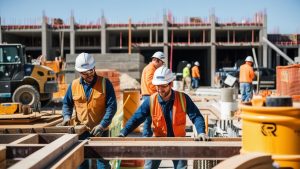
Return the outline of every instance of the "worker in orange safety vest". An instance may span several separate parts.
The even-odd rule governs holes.
[[[200,65],[198,61],[197,60],[194,64],[194,66],[192,68],[192,88],[197,88],[199,87],[200,79],[200,74],[199,67]]]
[[[175,77],[171,70],[164,66],[162,66],[155,71],[154,76],[152,81],[153,85],[155,85],[157,92],[153,94],[143,102],[131,118],[127,122],[124,128],[120,132],[119,137],[125,137],[137,127],[148,117],[150,117],[152,124],[153,132],[155,137],[185,137],[186,135],[185,129],[186,125],[186,114],[194,124],[198,134],[196,137],[197,140],[202,140],[204,141],[208,139],[208,137],[205,133],[205,123],[202,115],[197,107],[188,95],[182,92],[172,90],[172,83]],[[155,169],[159,167],[161,160],[146,160],[144,168],[147,169]],[[187,160],[173,160],[174,168],[187,168]]]
[[[240,67],[239,76],[240,90],[242,102],[248,102],[252,99],[253,93],[253,91],[252,82],[255,76],[255,74],[252,66],[253,64],[253,59],[251,56],[247,56],[245,60],[245,64],[241,65]]]
[[[95,71],[95,61],[92,55],[85,53],[80,53],[76,58],[75,65],[75,69],[79,72],[80,76],[78,79],[73,80],[71,84],[70,84],[63,101],[62,113],[63,115],[63,122],[60,124],[63,126],[69,125],[72,117],[73,112],[73,108],[75,108],[75,123],[77,124],[86,125],[87,131],[80,135],[79,140],[87,139],[90,137],[108,137],[109,133],[108,128],[116,112],[117,107],[117,103],[115,94],[113,86],[111,82],[107,79],[103,77],[97,75]],[[97,168],[110,168],[109,161],[101,159],[97,160]],[[79,168],[88,168],[89,163],[86,159]]]
[[[154,85],[152,83],[153,76],[156,69],[162,66],[164,63],[165,56],[163,52],[158,51],[153,54],[151,62],[144,68],[142,73],[141,80],[141,90],[142,100],[144,100],[148,97],[154,93],[156,93],[156,89]],[[145,137],[151,137],[153,133],[152,134],[151,128],[151,124],[150,119],[145,120],[142,135]]]

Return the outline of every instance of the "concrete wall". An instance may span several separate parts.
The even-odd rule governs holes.
[[[126,54],[114,54],[111,53],[107,54],[92,54],[94,57],[96,61],[96,69],[115,69],[122,73],[126,73],[130,76],[140,81],[142,71],[145,65],[143,56],[139,54],[130,54],[132,55]],[[74,68],[75,64],[75,59],[78,54],[71,55],[73,54],[67,54],[66,57],[66,69],[68,73],[66,73],[66,82],[69,83],[76,77],[77,77],[76,72]]]

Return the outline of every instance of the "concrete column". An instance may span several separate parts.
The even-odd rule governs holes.
[[[300,44],[298,47],[298,57],[300,57]],[[0,42],[1,42],[1,41],[0,40]]]
[[[155,42],[157,45],[158,41],[158,30],[156,28],[155,33]]]
[[[283,48],[283,52],[287,55],[287,48]]]
[[[73,54],[75,54],[75,21],[74,16],[72,13],[70,20],[70,52],[71,56]]]
[[[211,34],[210,32],[211,39],[210,37],[211,41],[211,60],[210,58],[211,64],[211,75],[210,79],[211,85],[212,86],[214,85],[214,81],[213,80],[215,75],[216,67],[216,44],[215,46],[216,40],[216,35],[215,20],[215,16],[216,15],[212,14],[210,16],[211,30]]]
[[[280,59],[281,57],[279,53],[275,52],[276,56],[276,66],[280,65]]]
[[[3,42],[2,37],[2,30],[1,17],[0,18],[0,44]]]
[[[230,40],[230,31],[228,29],[227,34],[227,41],[229,44]]]
[[[269,46],[268,48],[268,62],[269,60],[268,64],[268,68],[272,68],[272,50]]]
[[[163,21],[163,51],[166,57],[165,61],[164,61],[166,64],[166,66],[170,66],[170,63],[168,63],[168,55],[169,57],[168,52],[168,23],[167,16],[165,13],[163,17],[164,18]]]
[[[107,45],[106,41],[107,43],[106,32],[106,23],[105,18],[103,15],[101,18],[101,54],[106,54],[106,50],[107,48],[106,43]]]
[[[149,36],[149,43],[151,46],[152,42],[152,29],[150,27]]]
[[[264,42],[262,46],[262,56],[259,57],[263,58],[262,60],[263,64],[262,62],[263,67],[267,67],[268,62],[267,53],[267,49],[268,47],[266,43]],[[261,36],[268,38],[267,37],[267,15],[268,14],[264,13],[263,22],[263,27],[261,31],[262,31],[260,38],[260,42],[262,42],[262,40]]]
[[[46,59],[47,60],[51,60],[50,56],[49,55],[50,47],[50,43],[51,41],[49,37],[48,25],[47,21],[47,17],[44,15],[43,14],[42,27],[42,54]]]

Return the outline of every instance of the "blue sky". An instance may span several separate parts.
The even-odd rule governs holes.
[[[171,11],[173,16],[179,21],[184,21],[184,18],[195,17],[207,18],[212,10],[218,18],[223,21],[233,21],[240,22],[244,18],[253,18],[255,13],[261,11],[266,11],[268,16],[268,33],[278,32],[284,34],[291,34],[296,33],[300,34],[300,0],[0,0],[0,15],[3,23],[15,24],[34,23],[39,21],[44,11],[46,15],[51,18],[61,18],[67,22],[72,10],[73,12],[77,23],[96,23],[103,12],[109,22],[115,23],[119,22],[126,23],[130,17],[133,22],[152,22],[161,21],[164,11]]]

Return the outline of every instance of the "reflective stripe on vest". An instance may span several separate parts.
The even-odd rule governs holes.
[[[93,127],[99,124],[103,117],[105,113],[105,107],[106,99],[105,90],[106,92],[105,78],[101,77],[98,76],[96,82],[91,90],[92,90],[88,101],[87,99],[82,84],[80,84],[80,78],[77,79],[72,82],[72,95],[74,103],[74,107],[76,112],[76,119],[75,119],[77,123],[86,125],[86,126],[89,130],[93,129]]]
[[[185,133],[186,119],[186,100],[184,94],[180,92],[174,91],[174,95],[175,95],[174,101],[172,109],[172,124],[173,132],[175,137],[185,137],[186,131]],[[154,135],[154,136],[159,137],[166,137],[167,135],[167,127],[163,111],[162,110],[161,106],[158,101],[158,93],[156,93],[150,96],[150,111],[152,119],[152,124]]]

